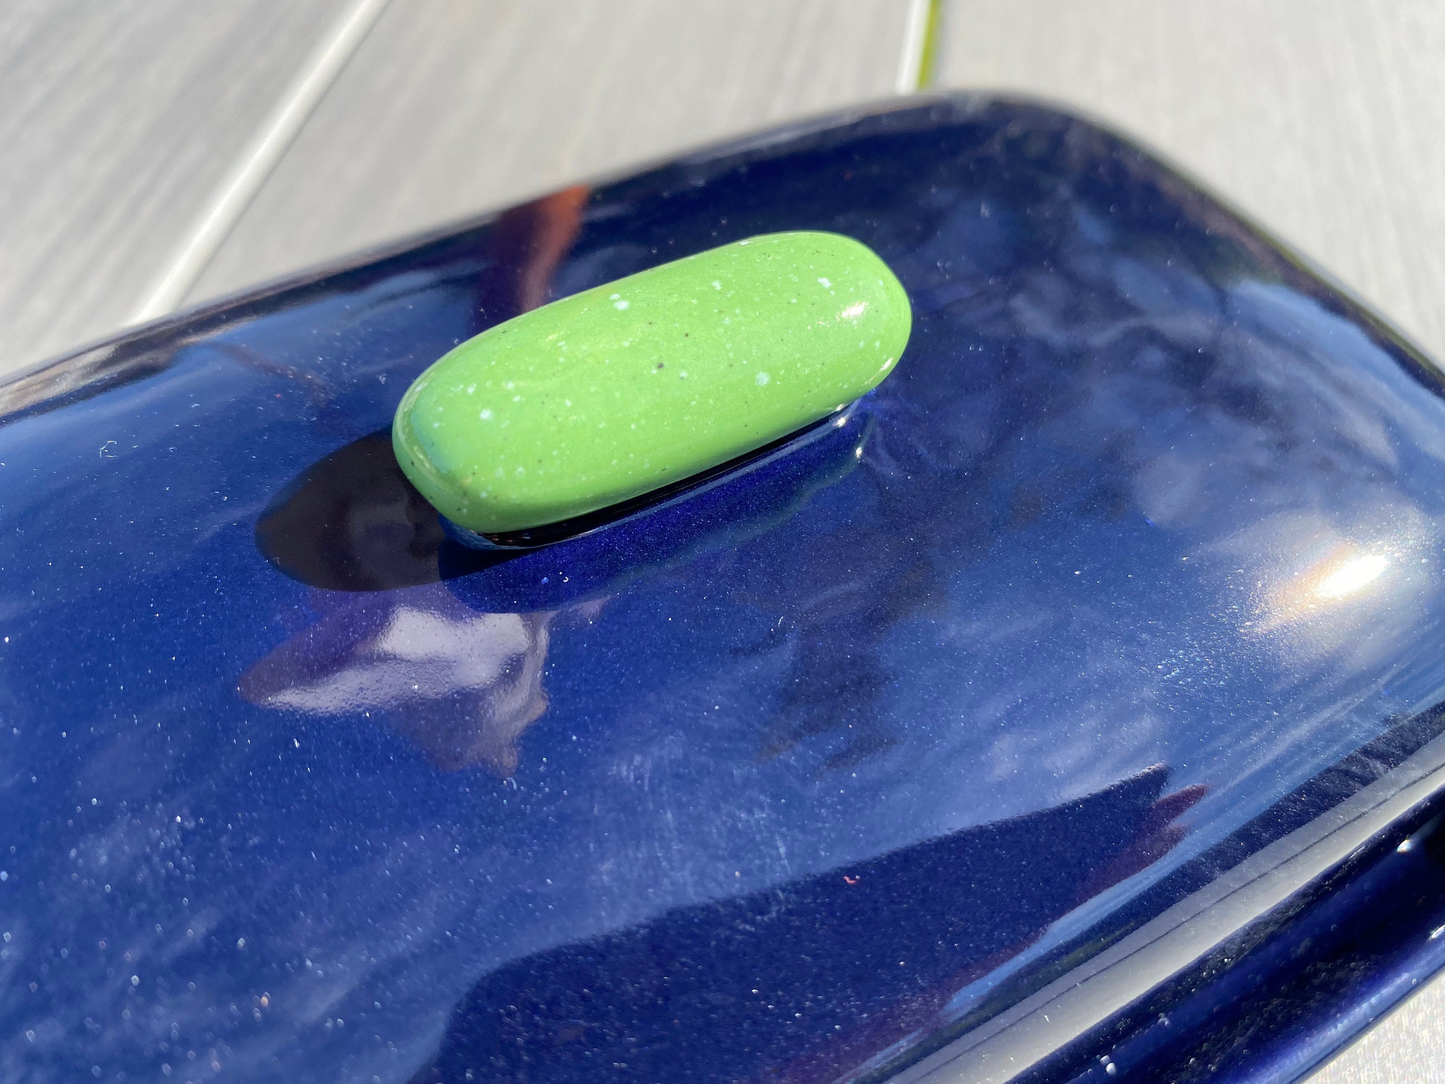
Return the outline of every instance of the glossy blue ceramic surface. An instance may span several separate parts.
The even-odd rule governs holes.
[[[1441,531],[1445,509],[1445,405],[1439,375],[1366,315],[1158,161],[1093,126],[1039,107],[957,97],[792,130],[588,190],[570,190],[372,262],[270,290],[136,334],[0,388],[0,976],[0,1076],[7,1080],[722,1082],[1113,1077],[1191,1079],[1186,1047],[1224,1076],[1285,1079],[1305,1069],[1437,963],[1429,936],[1445,903],[1431,814],[1445,684]],[[523,555],[471,553],[451,542],[396,468],[384,430],[409,380],[458,341],[538,303],[737,238],[791,228],[842,231],[877,250],[910,291],[916,329],[896,373],[828,431],[653,514]],[[1312,935],[1421,883],[1413,917],[1347,944]],[[1287,1023],[1266,1034],[1241,1010],[1249,994]],[[1356,985],[1308,982],[1359,958]]]

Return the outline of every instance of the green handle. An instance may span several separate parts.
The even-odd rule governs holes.
[[[870,390],[890,372],[908,340],[912,315],[904,289],[886,265],[867,247],[841,234],[794,232],[759,236],[684,258],[549,304],[492,328],[453,349],[424,372],[404,394],[393,423],[393,444],[400,466],[426,499],[455,524],[482,535],[519,531],[580,516],[670,485],[795,432]]]

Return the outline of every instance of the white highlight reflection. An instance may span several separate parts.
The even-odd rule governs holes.
[[[1337,537],[1323,554],[1319,554],[1319,538],[1296,555],[1309,563],[1293,574],[1284,576],[1267,596],[1262,627],[1268,629],[1325,621],[1338,630],[1371,621],[1375,610],[1400,588],[1408,586],[1394,577],[1385,577],[1391,565],[1390,558],[1376,550],[1367,550],[1357,544]],[[1307,636],[1317,638],[1324,630],[1317,625]],[[1349,617],[1343,616],[1342,605],[1349,605]],[[1310,549],[1316,551],[1313,561],[1307,555]]]
[[[1380,577],[1389,565],[1388,559],[1378,554],[1366,554],[1348,560],[1342,565],[1320,579],[1315,593],[1319,598],[1329,600],[1338,599],[1356,592]]]
[[[1437,560],[1431,559],[1440,543],[1440,527],[1412,503],[1397,494],[1380,494],[1388,499],[1370,500],[1331,518],[1312,512],[1281,512],[1264,518],[1199,553],[1214,574],[1224,573],[1241,632],[1268,637],[1292,669],[1329,661],[1336,679],[1361,672],[1416,641],[1440,590]]]

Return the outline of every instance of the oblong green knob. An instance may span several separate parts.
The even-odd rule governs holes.
[[[448,520],[479,535],[515,532],[568,520],[661,489],[793,433],[864,394],[890,373],[909,337],[912,313],[904,289],[887,266],[864,244],[832,232],[791,232],[759,236],[700,253],[567,297],[495,326],[453,349],[425,371],[404,394],[393,423],[393,444],[399,464],[416,487]]]

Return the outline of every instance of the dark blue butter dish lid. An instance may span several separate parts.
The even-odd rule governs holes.
[[[734,1082],[1177,1080],[1296,1078],[1445,961],[1436,799],[1445,766],[1441,530],[1445,508],[1445,409],[1439,373],[1389,330],[1190,182],[1117,135],[1048,107],[962,95],[842,114],[539,200],[353,264],[311,274],[139,330],[0,387],[0,973],[0,1076],[10,1080]],[[863,241],[899,276],[914,309],[913,335],[892,376],[847,411],[651,508],[534,550],[477,551],[458,544],[397,468],[386,430],[407,384],[459,341],[548,301],[739,238],[794,229],[832,231]]]

